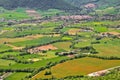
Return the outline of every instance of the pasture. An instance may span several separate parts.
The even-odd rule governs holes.
[[[14,61],[10,60],[8,60],[0,59],[0,68],[7,67],[11,65],[14,65],[16,63]]]

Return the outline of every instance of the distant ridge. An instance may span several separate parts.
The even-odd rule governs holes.
[[[64,10],[65,9],[73,9],[77,8],[63,0],[0,0],[0,6],[5,8],[8,9],[13,9],[19,7],[35,8],[44,9],[42,10],[50,9],[51,8]]]

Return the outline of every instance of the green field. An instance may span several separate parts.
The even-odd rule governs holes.
[[[64,50],[69,51],[70,49],[71,42],[59,42],[52,44],[59,49],[63,49]]]
[[[11,65],[14,65],[16,63],[14,61],[8,60],[0,59],[0,68],[7,67]]]
[[[10,19],[15,20],[19,20],[23,19],[30,18],[25,12],[25,9],[19,8],[18,9],[11,11],[13,10],[5,10],[3,11],[5,12],[1,13],[0,18],[4,18],[8,20],[12,20]]]
[[[2,52],[7,51],[12,49],[12,48],[7,46],[3,44],[0,44],[0,52]]]
[[[13,73],[8,77],[4,79],[7,80],[20,80],[24,79],[25,80],[25,77],[31,73],[26,73],[20,72],[18,73]],[[27,80],[27,79],[26,78],[26,80]]]
[[[24,46],[22,47],[29,46],[34,46],[41,45],[49,43],[53,41],[59,40],[59,37],[44,37],[42,38],[31,40],[24,41],[20,42],[12,43],[13,45],[18,46]],[[48,42],[48,40],[49,40],[49,41]]]
[[[99,54],[96,55],[103,56],[113,56],[120,57],[120,53],[119,55],[120,50],[120,48],[119,50],[120,46],[119,43],[120,45],[120,40],[119,39],[115,39],[109,40],[111,39],[107,40],[109,39],[103,39],[101,42],[101,44],[98,44],[94,45],[94,46],[99,53]],[[108,42],[106,44],[103,42]]]
[[[47,65],[47,63],[52,62],[58,62],[62,60],[68,58],[66,57],[54,57],[56,58],[45,59],[35,62],[31,64],[27,64],[17,63],[10,66],[0,67],[4,69],[10,69],[8,68],[13,69],[30,69],[28,68],[32,69],[36,69],[35,68],[37,69],[43,67]],[[13,60],[13,62],[14,62],[14,61]]]

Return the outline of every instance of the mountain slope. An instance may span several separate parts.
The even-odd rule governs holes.
[[[90,3],[94,3],[94,4],[98,5],[99,8],[103,7],[106,8],[104,7],[115,6],[119,6],[120,4],[120,0],[64,0],[67,2],[73,5],[75,5],[79,7],[86,4]]]
[[[17,7],[21,7],[34,8],[47,9],[51,8],[62,9],[74,9],[75,7],[68,3],[67,3],[63,0],[0,0],[0,6],[1,6],[8,9],[13,9]]]
[[[64,0],[70,4],[80,8],[82,8],[82,9],[81,13],[86,14],[93,12],[96,12],[96,14],[102,14],[100,15],[104,14],[102,15],[107,14],[120,14],[120,0]],[[87,8],[86,10],[86,6],[87,4]],[[91,6],[93,7],[88,7]]]

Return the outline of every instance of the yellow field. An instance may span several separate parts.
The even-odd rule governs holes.
[[[90,73],[106,69],[117,66],[120,66],[120,60],[105,60],[94,58],[90,58],[86,57],[86,58],[77,59],[65,62],[57,65],[51,68],[52,76],[51,75],[47,76],[43,75],[45,74],[45,70],[39,73],[35,76],[34,76],[32,80],[35,80],[35,78],[49,78],[53,76],[57,78],[61,78],[63,77],[73,75],[71,76],[78,75],[86,75]]]
[[[23,41],[36,39],[44,36],[42,35],[29,35],[31,36],[27,36],[19,38],[0,38],[0,44],[6,42],[19,42]]]
[[[81,30],[79,29],[70,29],[68,32],[69,35],[75,35]]]

